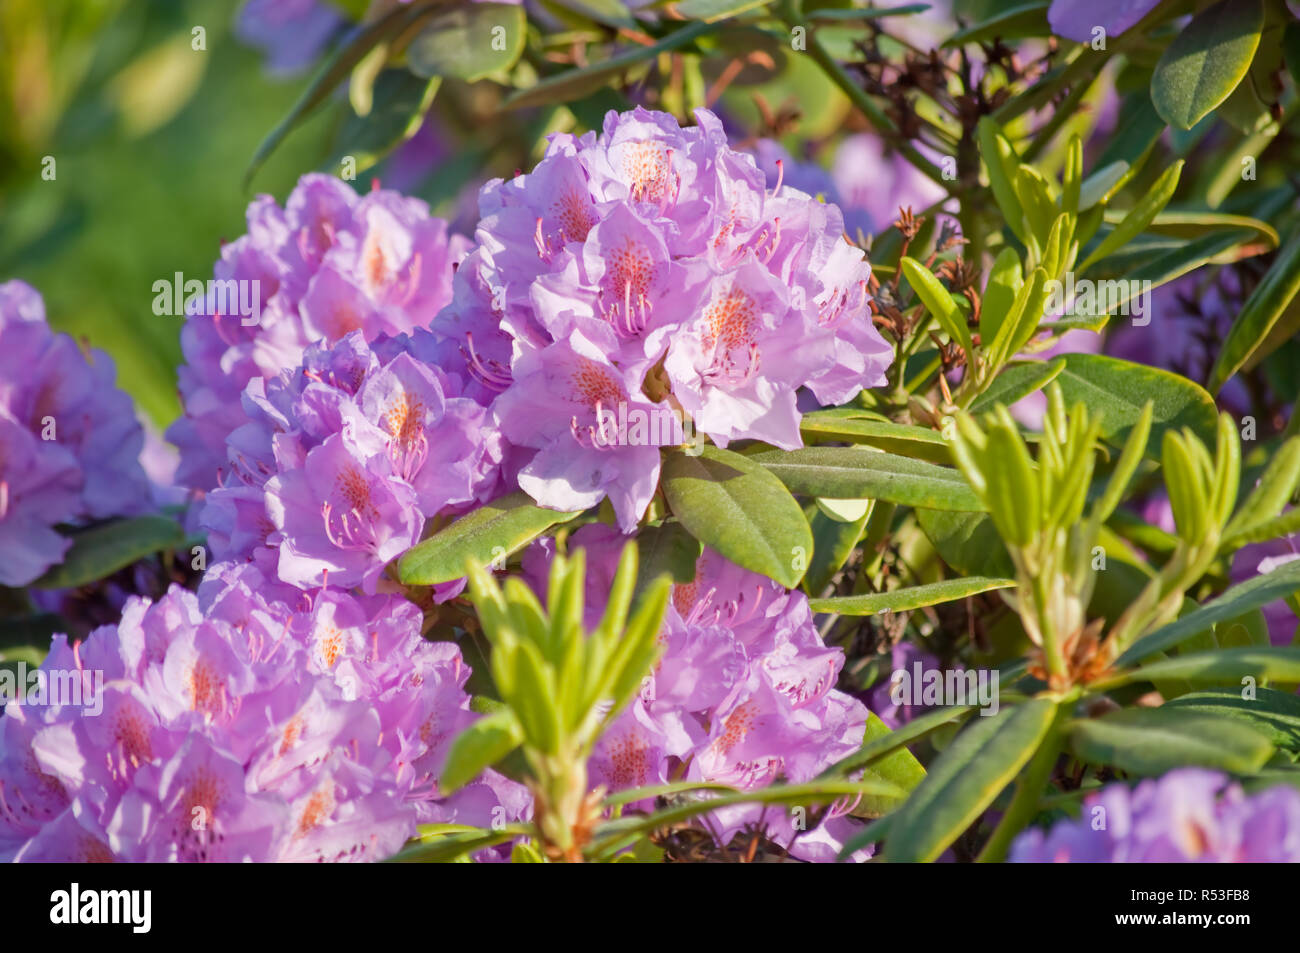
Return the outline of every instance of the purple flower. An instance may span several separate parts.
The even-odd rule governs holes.
[[[307,590],[328,584],[374,590],[386,565],[419,540],[427,518],[492,497],[497,487],[502,447],[482,405],[460,394],[462,383],[427,360],[438,348],[427,332],[377,341],[372,349],[355,330],[334,345],[310,345],[300,367],[268,380],[251,380],[243,397],[247,422],[230,435],[228,472],[222,486],[210,493],[200,515],[217,559],[253,560],[267,576]]]
[[[545,157],[531,173],[488,183],[481,192],[477,247],[456,273],[452,303],[436,317],[433,328],[460,349],[477,397],[491,400],[509,442],[533,452],[520,471],[520,485],[541,504],[557,508],[585,507],[608,496],[624,530],[631,531],[651,498],[658,476],[657,447],[684,443],[693,428],[725,447],[732,439],[762,439],[782,447],[800,447],[796,391],[807,386],[822,403],[840,403],[882,380],[891,352],[870,321],[866,287],[869,270],[861,251],[846,241],[840,211],[786,185],[769,189],[752,157],[731,150],[715,115],[698,110],[696,127],[682,129],[670,115],[640,109],[608,115],[601,135],[553,136]],[[636,420],[655,422],[637,433]]]
[[[1235,321],[1245,297],[1239,272],[1231,268],[1196,270],[1151,292],[1149,311],[1142,324],[1120,315],[1111,316],[1107,326],[1105,353],[1126,360],[1143,363],[1174,372],[1198,382],[1206,382],[1217,358],[1221,344]],[[1246,385],[1239,377],[1233,377],[1224,387],[1219,396],[1221,403],[1239,416],[1250,412],[1252,404]]]
[[[1048,11],[1048,19],[1053,31],[1059,35],[1081,43],[1090,43],[1095,39],[1094,31],[1100,27],[1108,38],[1115,38],[1132,27],[1159,4],[1159,0],[1053,0]]]
[[[490,823],[498,816],[515,821],[530,809],[520,787],[489,771],[466,794],[440,800],[435,779],[452,739],[473,720],[464,686],[469,673],[456,646],[422,639],[420,610],[398,597],[357,597],[325,588],[291,606],[263,598],[264,579],[254,565],[214,567],[198,597],[176,587],[158,602],[131,598],[118,625],[102,627],[78,645],[57,636],[42,669],[50,685],[78,682],[81,694],[11,702],[0,722],[0,859],[37,860],[233,861],[379,860],[399,850],[421,822]]]
[[[35,290],[20,281],[0,284],[0,585],[23,586],[60,561],[71,543],[52,528],[57,524],[139,513],[150,509],[149,487],[139,461],[145,439],[129,397],[114,386],[115,369],[112,360],[99,350],[84,352],[69,335],[54,333],[46,322],[43,302]]]
[[[778,780],[805,782],[861,746],[868,712],[860,702],[833,688],[844,659],[842,650],[825,646],[813,625],[806,598],[705,550],[698,562],[695,582],[676,585],[660,637],[664,654],[637,697],[598,741],[589,765],[591,783],[620,791],[682,778],[754,790]],[[818,831],[802,832],[782,810],[760,805],[745,805],[712,811],[703,822],[723,846],[741,831],[758,831],[807,860],[833,860],[846,835],[855,827],[840,804]],[[587,550],[586,603],[589,623],[601,613],[624,537],[608,525],[590,524],[572,534],[569,548]],[[525,559],[525,572],[532,579],[544,578],[549,545],[534,547]]]
[[[1219,863],[1253,862],[1264,863],[1300,861],[1300,793],[1284,784],[1249,796],[1222,774],[1198,768],[1179,768],[1158,779],[1144,780],[1131,789],[1122,783],[1112,783],[1084,799],[1081,819],[1059,821],[1048,831],[1033,829],[1023,832],[1011,846],[1011,862],[1093,862],[1124,863],[1200,862]]]
[[[349,186],[330,176],[310,174],[303,177],[281,210],[268,195],[255,199],[247,211],[248,233],[225,245],[214,269],[215,283],[236,281],[251,314],[231,314],[230,295],[218,286],[190,304],[180,338],[186,362],[179,371],[184,413],[166,435],[182,451],[177,483],[203,492],[217,486],[226,463],[226,440],[246,419],[239,400],[247,384],[298,366],[309,343],[336,341],[355,330],[367,340],[414,331],[450,300],[452,270],[467,245],[459,236],[448,236],[444,221],[430,216],[424,202],[381,189],[359,197]]]
[[[246,0],[238,13],[235,28],[236,34],[243,43],[260,49],[266,56],[268,70],[273,73],[290,74],[306,69],[314,63],[346,22],[341,12],[330,4],[319,0]]]
[[[849,233],[855,236],[859,230],[868,235],[879,235],[897,219],[900,207],[910,207],[918,213],[946,196],[945,190],[927,177],[901,155],[887,152],[883,142],[876,136],[863,133],[845,137],[834,155],[831,174]]]
[[[1247,580],[1258,574],[1269,573],[1285,563],[1300,559],[1300,535],[1293,534],[1242,547],[1234,554],[1231,569],[1231,577],[1234,583]],[[1296,615],[1286,602],[1279,600],[1262,608],[1268,628],[1271,643],[1276,646],[1293,645],[1298,632]]]

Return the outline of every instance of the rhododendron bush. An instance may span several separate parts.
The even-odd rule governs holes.
[[[99,99],[92,67],[68,102],[24,100],[23,56],[0,85],[9,169],[0,176],[0,217],[32,250],[0,245],[0,856],[5,861],[1098,862],[1300,860],[1300,206],[1297,189],[1300,22],[1281,1],[1002,4],[968,0],[888,7],[814,0],[523,2],[248,0],[235,11],[193,0],[148,27],[165,45],[140,53]],[[86,214],[79,176],[98,161],[56,130],[79,108],[120,109],[139,162],[176,117],[233,99],[225,56],[252,87],[297,99],[218,180],[177,183],[217,209],[153,224],[127,207],[114,227],[168,237],[140,248],[113,235],[114,252],[157,273],[129,293],[135,309],[92,324],[78,318],[88,244],[59,244]],[[10,42],[45,50],[51,24],[20,1]],[[215,64],[196,94],[178,78],[202,56]],[[202,273],[182,270],[189,241],[202,247]]]

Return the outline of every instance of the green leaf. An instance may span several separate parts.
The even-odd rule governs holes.
[[[1123,247],[1144,231],[1171,200],[1177,188],[1184,162],[1180,159],[1163,172],[1150,189],[1127,214],[1123,219],[1088,255],[1078,267],[1079,272],[1085,271],[1090,264],[1101,259]]]
[[[1005,578],[966,577],[898,589],[881,593],[809,600],[809,608],[816,613],[835,613],[848,616],[871,616],[885,611],[900,612],[960,600],[976,594],[1016,586],[1015,579]]]
[[[1051,33],[1046,13],[1050,4],[1043,0],[1036,0],[999,11],[990,17],[958,31],[943,42],[943,47],[954,47],[962,45],[988,43],[996,39],[1006,40],[1027,37],[1047,36]]]
[[[1209,690],[1185,694],[1166,702],[1163,708],[1185,710],[1199,713],[1243,720],[1270,737],[1274,744],[1293,752],[1300,752],[1300,698],[1293,694],[1268,688],[1254,687],[1255,698],[1243,698],[1240,688]]]
[[[1189,426],[1206,444],[1213,445],[1217,429],[1217,415],[1213,399],[1200,387],[1186,378],[1167,371],[1102,355],[1076,353],[1062,356],[1066,365],[1056,379],[1069,406],[1082,401],[1092,413],[1102,413],[1102,438],[1116,447],[1122,446],[1131,430],[1141,417],[1143,408],[1148,400],[1153,401],[1152,439],[1148,442],[1147,456],[1157,457],[1165,431]]]
[[[1015,249],[1006,247],[997,255],[990,272],[980,310],[979,327],[981,341],[985,343],[994,341],[1001,325],[1009,313],[1017,295],[1023,285],[1023,275],[1019,256]]]
[[[956,571],[972,576],[1007,578],[1015,574],[1015,568],[1012,559],[988,514],[951,512],[927,509],[916,509],[916,517],[923,531],[945,563]]]
[[[823,590],[846,563],[863,534],[874,507],[874,501],[853,501],[857,503],[866,502],[866,507],[858,519],[848,522],[829,516],[822,511],[822,501],[805,509],[814,540],[813,556],[801,585],[808,595],[815,595]]]
[[[1098,718],[1078,720],[1068,728],[1070,748],[1078,758],[1092,764],[1111,766],[1132,774],[1154,777],[1174,768],[1193,765],[1239,773],[1249,773],[1261,767],[1275,749],[1267,735],[1237,720],[1162,707],[1123,709]]]
[[[412,72],[425,78],[442,77],[474,82],[513,67],[523,52],[525,42],[526,20],[522,6],[500,3],[473,3],[448,7],[436,12],[407,48],[407,62]]]
[[[400,579],[404,584],[429,585],[461,578],[466,575],[467,564],[471,559],[485,565],[516,552],[554,525],[573,519],[581,511],[565,512],[539,507],[523,492],[517,492],[485,505],[462,517],[409,550],[401,558],[398,565]]]
[[[870,8],[856,7],[835,9],[828,8],[805,11],[807,18],[815,22],[840,23],[878,19],[885,17],[907,15],[925,12],[931,8],[930,3],[914,3],[882,8]]]
[[[908,283],[951,340],[961,345],[968,354],[972,352],[971,336],[963,314],[951,295],[929,269],[911,257],[903,257],[899,265]]]
[[[1007,365],[998,374],[989,385],[969,406],[970,413],[977,414],[991,411],[997,403],[1010,407],[1025,397],[1046,387],[1065,367],[1064,358],[1057,358],[1049,362],[1032,361]]]
[[[692,535],[734,563],[773,579],[790,589],[798,585],[812,552],[813,538],[801,509],[780,481],[751,458],[707,445],[699,456],[691,456],[677,449],[666,452],[660,484],[673,514]]]
[[[815,411],[804,415],[800,423],[800,430],[804,437],[869,445],[890,452],[938,463],[951,462],[951,453],[948,444],[938,432],[928,428],[885,421],[848,417],[824,411]]]
[[[102,579],[154,553],[177,548],[184,543],[184,532],[175,520],[160,516],[143,516],[127,519],[113,520],[71,533],[72,544],[61,564],[53,567],[31,584],[34,588],[49,589],[74,588]]]
[[[1300,532],[1300,508],[1293,508],[1270,520],[1235,530],[1231,536],[1225,538],[1222,549],[1231,551],[1251,543],[1264,542]]]
[[[1219,649],[1215,651],[1195,652],[1157,661],[1104,679],[1094,685],[1099,689],[1145,681],[1170,680],[1176,679],[1196,683],[1235,681],[1247,676],[1290,683],[1300,683],[1300,648],[1249,647]],[[1192,613],[1182,619],[1190,618],[1196,613]]]
[[[996,202],[1013,234],[1023,242],[1028,241],[1023,221],[1024,213],[1013,185],[1016,171],[1020,163],[1015,151],[994,120],[986,116],[980,119],[977,126],[977,134],[981,155],[988,172],[990,183]]]
[[[907,745],[943,728],[963,721],[975,711],[974,706],[951,706],[930,711],[911,720],[891,733],[864,739],[864,743],[860,749],[823,771],[818,777],[825,778],[845,776],[863,768],[873,765],[901,750]]]
[[[441,84],[440,78],[424,79],[404,69],[387,69],[378,75],[373,86],[371,109],[365,117],[350,116],[341,130],[335,156],[327,167],[337,172],[345,156],[349,156],[356,162],[354,172],[360,173],[374,166],[395,148],[418,132]]]
[[[986,462],[982,474],[988,488],[984,491],[991,517],[1007,544],[1023,546],[1028,545],[1042,528],[1044,515],[1042,497],[1039,477],[1025,443],[1009,419],[1005,424],[1000,423],[985,432],[986,444],[981,455]]]
[[[1009,312],[999,326],[995,339],[986,347],[990,365],[996,369],[1020,351],[1033,336],[1043,318],[1043,309],[1048,297],[1047,276],[1044,268],[1036,267],[1027,282],[1022,285]]]
[[[386,861],[390,863],[447,863],[476,852],[516,838],[533,835],[531,827],[524,825],[511,825],[497,830],[477,829],[457,830],[431,837],[428,841],[408,846]]]
[[[629,68],[655,59],[662,53],[673,51],[716,29],[713,24],[696,20],[677,30],[650,46],[636,46],[629,50],[585,67],[566,71],[544,78],[531,87],[514,92],[505,99],[502,106],[507,109],[517,109],[578,99],[608,84],[611,78],[620,75]]]
[[[876,499],[910,506],[963,511],[981,511],[984,507],[958,470],[860,447],[810,447],[792,451],[772,451],[756,454],[749,458],[775,474],[792,492],[815,497]]]
[[[875,778],[898,786],[902,791],[911,792],[924,780],[926,773],[919,761],[903,746],[889,754],[876,760],[869,766],[864,768],[864,778]],[[879,817],[898,807],[903,799],[895,797],[866,795],[852,811],[853,816],[873,818]],[[874,713],[868,711],[863,740],[863,746],[891,735],[891,729]]]
[[[701,545],[680,522],[669,521],[659,526],[645,526],[638,530],[636,541],[639,550],[638,569],[635,592],[642,595],[650,583],[660,575],[668,575],[674,583],[689,583],[695,580],[697,562],[701,554]]]
[[[523,742],[523,734],[513,710],[503,709],[478,719],[456,737],[451,746],[439,779],[439,794],[447,795],[464,786],[502,759]]]
[[[1296,232],[1280,250],[1265,276],[1243,305],[1220,349],[1208,382],[1209,391],[1217,394],[1230,377],[1245,365],[1265,342],[1300,289],[1300,232]]]
[[[625,5],[617,0],[553,0],[560,6],[592,21],[617,28],[638,29],[638,23]]]
[[[774,0],[680,0],[676,6],[677,11],[682,17],[712,23],[727,19],[750,10],[769,5]]]
[[[243,185],[246,189],[257,170],[286,136],[327,98],[331,92],[370,51],[399,32],[412,21],[423,15],[423,11],[400,7],[391,11],[373,23],[359,26],[350,33],[330,59],[325,63],[289,112],[266,137],[258,147],[244,174]]]
[[[1300,434],[1285,441],[1273,455],[1255,487],[1224,529],[1225,547],[1233,548],[1234,537],[1243,536],[1276,518],[1290,500],[1300,482]]]
[[[989,717],[978,717],[939,755],[926,777],[897,812],[886,848],[886,859],[895,862],[932,862],[973,823],[1032,757],[1056,717],[1057,705],[1048,699],[1034,699]]]
[[[1187,131],[1228,97],[1247,73],[1258,46],[1263,25],[1263,5],[1261,0],[1221,0],[1212,6],[1198,13],[1165,50],[1152,74],[1151,89],[1152,100],[1161,117],[1174,126]]]
[[[1081,210],[1088,210],[1099,203],[1107,200],[1115,192],[1131,171],[1130,163],[1120,160],[1100,166],[1082,182],[1079,202]]]
[[[1300,560],[1282,564],[1271,572],[1259,575],[1227,590],[1217,598],[1171,623],[1144,636],[1127,649],[1116,661],[1116,667],[1124,667],[1166,651],[1221,622],[1241,616],[1247,612],[1284,598],[1300,589]]]

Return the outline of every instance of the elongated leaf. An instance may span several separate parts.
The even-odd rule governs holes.
[[[402,583],[418,585],[430,585],[464,577],[470,559],[486,565],[516,552],[552,526],[573,519],[579,512],[565,512],[539,507],[524,493],[517,492],[485,505],[461,518],[415,546],[401,557],[398,566]]]
[[[845,8],[826,8],[806,11],[806,16],[815,22],[839,23],[878,19],[885,17],[922,13],[932,8],[930,3],[912,3],[879,8],[865,8],[861,7]]]
[[[415,18],[423,15],[420,10],[413,11],[405,7],[400,7],[389,12],[373,23],[357,26],[340,45],[337,52],[326,62],[288,113],[259,145],[243,176],[243,184],[246,189],[255,173],[284,138],[326,99],[331,92],[368,53],[381,43],[394,36]]]
[[[513,839],[533,835],[532,827],[524,825],[511,825],[498,830],[474,829],[463,831],[454,831],[438,836],[433,836],[426,842],[409,846],[386,861],[390,863],[446,863],[455,861],[459,858]]]
[[[1199,713],[1242,720],[1271,738],[1274,744],[1293,752],[1300,752],[1300,698],[1293,694],[1268,688],[1254,687],[1255,698],[1243,698],[1241,689],[1223,689],[1202,691],[1182,695],[1165,703],[1164,709],[1186,710]]]
[[[916,509],[916,517],[923,531],[945,563],[956,571],[972,576],[1006,578],[1014,575],[1015,569],[1012,559],[988,514],[952,512],[927,509]]]
[[[1188,130],[1228,97],[1247,73],[1259,43],[1263,20],[1262,0],[1221,0],[1200,13],[1178,34],[1157,63],[1151,82],[1152,100],[1161,117],[1177,128]]]
[[[959,600],[979,593],[1012,587],[1016,584],[1014,579],[1002,578],[967,577],[899,589],[882,593],[809,600],[809,606],[813,612],[857,616],[870,616],[885,611],[900,612]]]
[[[672,512],[692,535],[738,565],[770,577],[790,589],[798,585],[813,550],[813,537],[801,509],[778,479],[750,458],[709,445],[698,457],[676,450],[665,453],[661,485]]]
[[[407,47],[407,62],[412,72],[425,78],[444,77],[473,82],[513,66],[522,54],[525,40],[526,20],[522,6],[502,3],[470,3],[449,6],[433,14],[426,25]]]
[[[1049,362],[1030,362],[1007,365],[971,404],[969,409],[971,413],[978,414],[991,411],[997,403],[1010,407],[1025,397],[1046,387],[1066,367],[1063,358],[1057,358]]]
[[[800,423],[800,429],[805,438],[822,439],[863,444],[906,456],[938,463],[952,462],[949,446],[940,433],[928,428],[869,419],[853,418],[815,411],[804,415]]]
[[[687,19],[694,19],[712,23],[727,19],[751,10],[770,5],[774,0],[681,0],[677,5],[677,12]]]
[[[530,88],[517,91],[506,98],[502,106],[509,110],[577,99],[608,84],[611,78],[619,75],[629,68],[656,58],[662,53],[673,51],[716,29],[716,25],[697,20],[686,25],[651,46],[636,46],[629,50],[585,67],[566,71],[543,79]]]
[[[1280,250],[1264,278],[1247,299],[1222,345],[1208,382],[1209,389],[1217,394],[1230,377],[1245,365],[1265,342],[1300,289],[1300,233],[1296,233]]]
[[[986,117],[979,119],[977,133],[981,156],[987,169],[994,196],[1007,224],[1011,230],[1022,242],[1027,240],[1024,223],[1024,213],[1013,185],[1016,170],[1019,166],[1019,158],[993,119]]]
[[[955,33],[942,43],[944,47],[953,47],[973,43],[987,43],[997,38],[1005,40],[1033,36],[1044,36],[1050,33],[1047,18],[1048,3],[1043,0],[1036,0],[1000,10],[988,18]]]
[[[913,719],[892,733],[866,740],[860,750],[844,758],[821,773],[818,778],[842,777],[873,764],[912,743],[939,729],[961,722],[975,711],[974,706],[951,706],[932,711]]]
[[[1159,775],[1173,768],[1194,765],[1240,773],[1247,773],[1259,769],[1274,751],[1274,746],[1266,734],[1238,720],[1163,707],[1126,709],[1095,719],[1078,720],[1069,727],[1068,736],[1071,749],[1076,756],[1089,763],[1112,766],[1129,773],[1147,776]]]
[[[874,501],[865,501],[868,506],[857,520],[846,522],[828,516],[816,505],[805,510],[814,539],[813,557],[801,585],[809,595],[817,595],[829,584],[834,576],[844,565],[862,536],[874,506]]]
[[[863,778],[876,778],[895,785],[905,792],[911,792],[924,780],[926,773],[919,761],[903,746],[889,754],[874,761],[863,769]],[[902,802],[901,798],[882,796],[865,795],[851,813],[856,817],[877,818],[897,808]],[[864,746],[893,734],[888,726],[874,713],[868,711],[863,740]]]
[[[1103,258],[1121,248],[1144,231],[1172,198],[1177,187],[1184,162],[1179,159],[1161,175],[1146,194],[1128,213],[1124,218],[1089,254],[1077,269],[1084,272],[1090,264]]]
[[[996,338],[998,330],[1010,311],[1012,305],[1023,284],[1023,276],[1019,254],[1013,248],[1007,247],[998,254],[992,266],[981,305],[979,319],[980,338],[984,342],[992,342]]]
[[[951,295],[930,270],[914,259],[904,256],[899,264],[908,283],[951,340],[961,345],[968,354],[972,351],[971,338],[964,316]]]
[[[1300,435],[1286,440],[1273,456],[1256,486],[1239,508],[1224,530],[1225,545],[1229,545],[1235,535],[1246,533],[1276,518],[1291,497],[1300,482]]]
[[[346,156],[355,161],[354,173],[360,173],[372,167],[395,148],[418,132],[442,81],[437,78],[431,80],[418,77],[404,69],[385,69],[376,78],[371,91],[371,107],[366,117],[350,116],[340,132],[335,157],[327,167],[336,170]]]
[[[1034,754],[1056,715],[1057,705],[1048,699],[1034,699],[990,717],[977,717],[939,756],[927,776],[898,811],[892,825],[885,858],[895,862],[932,862],[984,811]]]
[[[458,735],[452,744],[439,779],[440,794],[449,794],[473,780],[485,769],[494,765],[522,743],[523,734],[513,712],[507,709],[480,718]]]
[[[1175,647],[1187,639],[1223,621],[1238,617],[1249,611],[1286,597],[1300,589],[1300,560],[1284,563],[1269,573],[1260,575],[1227,590],[1211,602],[1138,640],[1117,659],[1116,667],[1125,667]]]
[[[984,507],[958,470],[859,447],[811,447],[793,451],[764,452],[749,458],[773,472],[793,493],[842,499],[868,498],[933,509],[979,511]]]
[[[694,581],[696,574],[696,564],[701,552],[700,543],[678,522],[669,521],[659,526],[647,526],[639,529],[636,540],[639,551],[637,580],[635,590],[639,594],[658,576],[666,574],[676,583],[689,583]]]
[[[151,554],[180,547],[184,541],[182,529],[176,521],[162,516],[144,516],[107,522],[76,532],[72,535],[72,545],[61,564],[53,567],[31,585],[36,588],[53,589],[78,587],[103,578]]]
[[[1103,355],[1069,354],[1063,357],[1065,367],[1056,379],[1068,406],[1081,401],[1093,412],[1103,413],[1102,437],[1114,446],[1122,446],[1133,426],[1137,423],[1148,400],[1154,403],[1151,436],[1147,446],[1147,457],[1158,457],[1164,431],[1189,427],[1209,445],[1214,445],[1217,428],[1217,414],[1213,400],[1201,387],[1181,376],[1156,368]]]
[[[1196,684],[1238,680],[1246,676],[1292,683],[1300,681],[1300,648],[1249,647],[1220,649],[1216,651],[1196,652],[1154,662],[1103,680],[1097,686],[1107,688],[1136,682],[1180,679]]]

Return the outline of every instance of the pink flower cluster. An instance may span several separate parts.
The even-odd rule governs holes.
[[[247,383],[298,366],[309,343],[337,341],[351,331],[360,331],[366,340],[409,332],[423,326],[450,300],[453,265],[467,248],[463,239],[448,235],[445,221],[429,215],[425,202],[380,189],[361,197],[346,184],[328,175],[305,174],[282,209],[268,196],[257,197],[247,211],[248,233],[224,245],[206,296],[191,302],[180,337],[186,363],[180,369],[180,389],[185,411],[166,434],[182,451],[176,482],[202,492],[216,487],[227,464],[226,440],[245,418],[239,399]],[[233,313],[235,296],[249,304],[246,314]]]
[[[0,585],[21,587],[61,561],[71,542],[54,530],[55,525],[138,513],[151,509],[149,485],[139,460],[145,437],[128,396],[114,386],[115,370],[112,360],[99,350],[85,353],[69,335],[54,333],[46,322],[44,306],[39,293],[21,281],[0,284]]]
[[[222,486],[209,494],[200,515],[216,559],[253,560],[271,577],[306,590],[329,584],[374,592],[385,566],[419,540],[428,517],[493,496],[497,488],[501,446],[484,407],[461,393],[460,379],[439,369],[433,352],[438,348],[428,332],[379,340],[372,348],[356,330],[335,344],[309,346],[300,367],[267,380],[253,378],[242,397],[245,422],[228,439],[229,467]],[[460,591],[461,583],[439,591],[441,598]]]
[[[118,625],[103,627],[78,645],[57,637],[42,670],[48,696],[25,704],[11,701],[0,721],[0,860],[253,861],[378,860],[397,852],[421,822],[489,823],[518,819],[530,809],[526,791],[492,772],[447,801],[439,801],[435,778],[448,744],[473,718],[463,686],[469,673],[456,646],[422,639],[419,609],[395,597],[357,597],[324,588],[293,609],[263,596],[274,589],[252,565],[210,572],[198,596],[177,588],[157,602],[130,599]]]
[[[545,157],[530,174],[489,182],[481,192],[477,246],[456,273],[452,303],[434,321],[434,330],[457,342],[485,400],[491,397],[505,439],[532,454],[519,473],[519,485],[542,505],[569,510],[589,507],[608,497],[625,531],[632,531],[654,492],[659,470],[659,446],[681,443],[686,421],[720,446],[751,437],[785,448],[801,447],[796,392],[807,386],[821,403],[839,403],[880,382],[893,353],[873,327],[868,309],[868,267],[861,250],[847,241],[840,210],[779,182],[770,190],[753,157],[730,149],[718,118],[706,110],[696,111],[697,126],[682,129],[671,115],[639,109],[607,116],[602,134],[552,136]],[[622,421],[673,414],[679,426],[653,427],[630,439]]]

